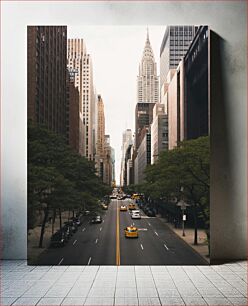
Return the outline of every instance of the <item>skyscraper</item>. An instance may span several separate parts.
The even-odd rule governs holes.
[[[147,36],[141,62],[139,66],[139,75],[137,78],[137,102],[139,103],[143,102],[144,103],[159,103],[159,79],[157,75],[157,64],[156,64],[152,48],[150,43],[148,29],[147,31]]]
[[[177,25],[175,26],[168,26],[166,29],[161,46],[160,51],[160,87],[162,87],[166,81],[167,75],[170,69],[176,69],[180,61],[186,53],[194,37],[198,27],[194,26]]]
[[[122,143],[122,153],[121,166],[120,181],[120,185],[122,186],[124,185],[124,181],[125,165],[125,158],[126,152],[129,146],[133,144],[133,137],[131,129],[127,129],[123,132]]]
[[[28,88],[27,94],[28,104],[28,119],[30,119],[34,122],[45,125],[49,130],[66,136],[66,56],[67,34],[67,26],[28,26],[27,31],[27,38],[28,44],[27,48],[28,78],[27,86]]]
[[[102,180],[103,180],[103,165],[104,153],[105,133],[105,123],[104,104],[101,95],[98,95],[97,114],[97,136],[96,155],[96,159],[95,157],[97,173]]]
[[[85,139],[86,147],[85,154],[88,159],[93,160],[94,158],[93,153],[94,149],[93,140],[93,121],[95,117],[95,109],[94,107],[95,99],[93,81],[93,74],[92,63],[90,54],[87,54],[86,49],[85,43],[83,39],[68,39],[68,50],[67,48],[68,67],[69,73],[75,73],[75,85],[78,89],[80,94],[80,110],[81,114],[80,118],[85,126]]]

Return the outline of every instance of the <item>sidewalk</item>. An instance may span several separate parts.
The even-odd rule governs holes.
[[[37,226],[33,229],[28,230],[28,257],[31,262],[36,259],[39,255],[49,247],[50,243],[50,239],[52,235],[52,222],[47,222],[45,228],[45,230],[43,238],[43,247],[41,248],[38,247],[39,243],[41,228],[41,226]],[[54,234],[60,227],[59,220],[59,216],[56,216],[55,222],[54,225]],[[62,213],[62,224],[67,221],[68,221],[68,212],[66,211]],[[71,215],[69,216],[72,216],[72,212]]]
[[[204,257],[208,262],[209,260],[208,251],[207,236],[204,229],[198,229],[198,245],[194,245],[194,229],[192,228],[185,228],[185,236],[182,236],[182,228],[175,228],[175,226],[167,221],[166,218],[163,218],[159,217],[159,219],[163,222],[177,235],[183,240],[199,254]]]

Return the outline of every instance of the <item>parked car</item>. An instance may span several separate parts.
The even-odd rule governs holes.
[[[60,231],[56,232],[56,233],[52,235],[50,242],[50,246],[53,247],[61,247],[65,245],[66,241],[67,241],[65,232],[61,231]]]
[[[64,225],[61,229],[61,231],[65,233],[66,240],[68,241],[73,234],[72,228],[70,226],[66,225]]]
[[[108,210],[108,206],[105,204],[103,204],[101,205],[103,210]]]
[[[150,217],[155,217],[156,215],[154,211],[152,210],[147,210],[146,215]]]
[[[102,223],[102,219],[101,216],[97,215],[98,216],[94,216],[90,221],[91,225],[92,224]]]
[[[79,217],[72,217],[71,219],[75,224],[76,222],[77,227],[78,226],[82,223],[81,222]]]
[[[70,220],[68,222],[64,222],[65,225],[71,228],[72,232],[74,233],[78,230],[78,226],[77,225],[74,221]]]

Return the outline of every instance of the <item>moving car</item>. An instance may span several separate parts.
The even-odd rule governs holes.
[[[120,207],[120,211],[127,211],[127,206],[123,205]]]
[[[136,209],[136,205],[132,203],[130,203],[128,207],[129,207],[129,210],[135,210]]]
[[[53,247],[61,247],[65,245],[66,241],[66,235],[63,231],[60,231],[56,232],[56,233],[52,235],[50,242],[50,246]]]
[[[91,219],[90,223],[93,224],[102,223],[102,219],[101,216],[97,215],[99,216],[95,216]]]
[[[141,210],[135,209],[131,211],[131,218],[134,219],[141,219],[140,211]]]
[[[138,238],[138,229],[135,227],[133,226],[129,226],[124,229],[126,239],[127,238]]]

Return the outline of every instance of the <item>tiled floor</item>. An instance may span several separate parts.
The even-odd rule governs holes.
[[[36,305],[132,305],[198,305],[247,305],[247,262],[239,262],[230,264],[211,266],[117,266],[27,266],[26,261],[1,261],[1,298],[0,305],[23,305],[27,306]]]

